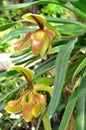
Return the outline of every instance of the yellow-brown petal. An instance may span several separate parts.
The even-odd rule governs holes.
[[[45,33],[46,32],[48,36],[50,41],[54,38],[52,37],[56,37],[54,36],[56,35],[54,31],[47,29],[45,29]]]
[[[41,58],[42,57],[43,57],[49,45],[49,41],[50,43],[48,35],[45,31],[44,33],[43,41],[43,45],[40,51]]]
[[[38,24],[38,25],[42,30],[44,27],[44,25],[46,20],[44,16],[37,14],[28,13],[26,14],[25,14],[21,17],[24,19],[30,22]]]
[[[37,56],[39,54],[43,44],[43,39],[39,39],[37,40],[33,40],[32,43],[32,51],[35,56]]]
[[[17,113],[21,111],[22,107],[21,103],[21,99],[17,99],[19,100],[13,100],[9,101],[6,107],[6,111],[9,113]]]
[[[42,94],[36,93],[38,92],[33,91],[33,93],[35,97],[36,103],[39,104],[46,104],[46,99],[44,95]]]
[[[41,31],[36,32],[35,34],[31,36],[32,50],[33,54],[36,56],[39,54],[41,49],[42,49],[44,38],[44,32],[40,30]]]
[[[30,36],[33,35],[31,34],[35,32],[33,30],[32,32],[28,32],[23,39],[19,40],[18,42],[14,43],[14,50],[17,51],[21,51],[30,47],[31,46],[30,41]]]
[[[22,108],[22,111],[23,117],[26,122],[30,122],[31,121],[33,116],[32,115],[32,111],[33,105],[30,101],[29,103],[24,104]]]
[[[38,117],[39,116],[41,112],[42,106],[41,104],[38,104],[34,105],[34,106],[32,110],[32,114],[34,117]]]

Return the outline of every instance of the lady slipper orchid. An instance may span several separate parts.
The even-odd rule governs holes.
[[[44,17],[40,15],[34,14],[28,13],[30,14],[25,14],[23,17],[24,19],[30,22],[32,22],[38,24],[39,27],[40,28],[34,31],[28,32],[23,39],[22,39],[14,44],[14,50],[16,51],[20,51],[30,47],[31,45],[32,47],[32,53],[36,56],[40,54],[42,56],[44,56],[45,52],[46,52],[47,48],[51,48],[51,44],[52,46],[51,42],[54,36],[55,36],[55,32],[47,28],[45,28],[44,23],[45,25],[45,21],[46,21]]]
[[[44,95],[42,94],[40,94],[33,90],[31,91],[27,90],[29,91],[25,91],[21,94],[19,99],[17,100],[15,100],[9,101],[6,107],[6,111],[9,113],[18,113],[22,111],[22,114],[25,121],[28,122],[32,120],[33,116],[36,117],[38,117],[40,114],[42,109],[42,105],[46,104],[46,99]]]
[[[6,111],[9,113],[18,113],[22,112],[23,117],[26,122],[27,122],[31,121],[33,117],[37,117],[41,114],[42,110],[42,106],[46,105],[46,99],[45,95],[42,94],[37,92],[38,91],[46,91],[51,93],[52,91],[50,87],[44,84],[33,85],[33,81],[32,81],[34,73],[32,70],[22,67],[18,66],[15,66],[11,69],[14,69],[22,74],[26,79],[30,86],[30,89],[26,90],[20,94],[20,95],[19,99],[15,100],[13,100],[9,101],[6,107]]]

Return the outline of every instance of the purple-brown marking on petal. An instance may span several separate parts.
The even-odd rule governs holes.
[[[55,38],[55,32],[51,30],[47,29],[45,29],[45,31],[47,34],[50,40],[50,42],[53,38],[54,36]]]
[[[29,41],[32,34],[35,34],[33,33],[37,32],[37,30],[29,32],[25,35],[25,37],[19,41],[14,43],[14,50],[17,51],[23,50],[30,47],[31,45]]]
[[[41,29],[45,28],[44,27],[43,23],[40,22],[39,19],[37,19],[35,15],[32,15],[32,16],[35,20],[40,28]]]

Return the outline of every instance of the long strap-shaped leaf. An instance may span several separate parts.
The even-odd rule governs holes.
[[[60,130],[66,130],[66,128],[68,124],[74,108],[76,104],[77,99],[78,99],[82,100],[80,99],[84,94],[85,97],[86,92],[86,73],[85,76],[83,76],[80,86],[73,92],[67,105],[63,116],[62,119],[59,129]],[[85,98],[84,96],[81,104],[78,104],[79,105],[78,108],[77,114],[80,114],[78,115],[77,116],[77,123],[76,128],[77,126],[76,130],[86,130],[85,121],[86,121],[85,117],[86,119],[86,114],[85,116],[86,112],[86,96]],[[82,108],[81,109],[79,108],[80,106],[81,105]],[[82,113],[80,113],[81,110]],[[84,106],[84,110],[83,108]]]
[[[74,47],[75,42],[76,44],[77,38],[75,38],[69,42],[67,42],[69,43],[65,45],[61,50],[57,56],[55,67],[56,69],[55,73],[56,71],[55,77],[54,90],[51,101],[49,107],[48,114],[50,118],[51,118],[56,111],[59,104],[60,99],[63,88],[63,86],[65,78],[67,66],[69,57],[70,57],[70,53],[71,53]]]
[[[77,97],[78,90],[76,89],[72,94],[69,101],[67,105],[63,116],[62,119],[61,123],[59,127],[59,130],[66,130],[68,124],[70,119],[75,106],[76,105]]]
[[[74,77],[77,76],[77,73],[78,75],[80,71],[85,67],[86,67],[86,56],[84,59],[77,68],[74,73],[72,79],[76,78]]]
[[[84,95],[83,95],[79,98],[78,99],[76,107],[76,130],[86,130],[86,94]],[[86,84],[85,85],[86,87]]]
[[[77,103],[76,108],[76,130],[86,130],[86,71],[85,71],[83,79],[79,88],[78,95]],[[84,93],[81,93],[81,91],[84,91]],[[85,92],[84,90],[85,88]]]

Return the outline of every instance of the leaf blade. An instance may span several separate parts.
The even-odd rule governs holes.
[[[55,67],[56,65],[56,72],[54,86],[55,87],[54,90],[50,103],[48,111],[48,116],[51,117],[52,117],[56,110],[59,104],[59,102],[61,95],[63,87],[65,77],[66,73],[67,64],[70,54],[71,53],[75,43],[76,43],[77,39],[77,38],[74,39],[69,42],[69,43],[64,46],[64,49],[63,47],[58,55],[57,56],[56,63]],[[53,107],[54,105],[54,109]]]
[[[81,96],[83,96],[83,93],[85,95],[86,94],[86,87],[85,86],[86,86],[86,73],[84,75],[82,79],[80,86],[77,89],[75,89],[71,96],[70,99],[66,107],[63,117],[62,117],[62,120],[59,127],[59,130],[66,130],[67,125],[72,114],[73,110],[76,103],[77,99],[80,98]],[[83,129],[76,129],[76,130],[83,130]],[[81,118],[79,118],[81,122]],[[84,130],[85,130],[85,129]]]
[[[78,90],[76,89],[72,94],[67,105],[63,116],[62,119],[61,123],[59,127],[59,130],[66,130],[66,128],[71,116],[76,103]]]
[[[83,60],[77,68],[74,73],[72,79],[74,79],[74,77],[78,75],[78,74],[86,65],[86,58],[83,59]]]
[[[76,111],[76,130],[86,130],[86,122],[85,124],[86,120],[86,71],[85,69],[81,83],[79,87],[77,100]]]

